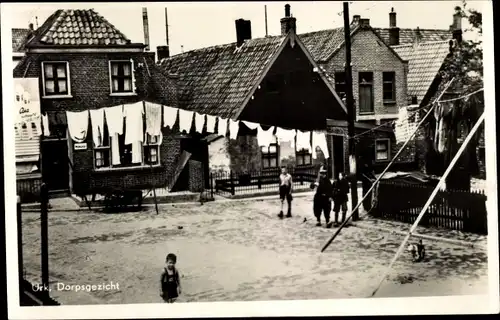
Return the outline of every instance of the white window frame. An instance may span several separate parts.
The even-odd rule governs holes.
[[[156,143],[148,143],[148,135],[146,132],[144,142],[142,146],[143,150],[143,165],[148,166],[153,166],[160,165],[161,161],[160,156],[160,149],[162,141],[163,139],[161,131],[160,134],[157,139]],[[153,146],[156,146],[157,153],[156,155],[157,159],[156,163],[150,164],[146,163],[146,149],[148,149]]]
[[[389,161],[391,156],[391,151],[390,153],[391,147],[391,140],[387,138],[382,138],[384,139],[376,139],[375,142],[375,159],[378,163],[379,162]],[[387,144],[387,159],[379,159],[378,157],[378,153],[377,146],[379,142],[382,142]]]
[[[110,96],[137,96],[135,84],[136,79],[135,78],[134,66],[134,62],[133,58],[128,60],[109,60],[108,63],[109,80]],[[131,65],[131,73],[132,81],[131,85],[132,87],[132,91],[130,92],[113,92],[112,73],[112,63],[123,63],[128,61]]]
[[[98,147],[94,146],[93,149],[93,165],[95,170],[107,169],[112,167],[111,161],[112,163],[111,146],[111,137],[108,137],[108,146],[100,146]],[[108,156],[109,166],[102,166],[98,167],[96,164],[96,154],[97,152],[101,152],[103,150],[108,150]]]
[[[42,61],[41,64],[42,84],[43,94],[42,98],[47,99],[69,98],[72,98],[71,91],[71,78],[70,73],[69,62],[67,61]],[[55,64],[58,63],[65,63],[66,65],[66,71],[67,81],[66,85],[68,90],[68,94],[51,95],[47,95],[46,91],[45,82],[45,65],[48,64]]]

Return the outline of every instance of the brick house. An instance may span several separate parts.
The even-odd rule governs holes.
[[[85,195],[95,188],[106,187],[125,188],[129,187],[144,188],[164,183],[180,158],[181,141],[166,129],[162,127],[163,141],[148,141],[142,146],[143,160],[138,165],[128,162],[129,147],[120,140],[119,145],[120,158],[125,160],[118,166],[111,165],[110,160],[112,152],[105,128],[102,147],[94,148],[90,119],[86,140],[77,146],[69,136],[65,111],[89,110],[145,101],[173,106],[177,105],[176,77],[159,71],[155,61],[155,54],[146,50],[146,44],[133,43],[107,20],[92,10],[57,10],[42,24],[24,44],[25,55],[14,70],[14,78],[38,78],[42,113],[48,117],[50,136],[42,136],[40,141],[41,157],[36,164],[41,168],[42,178],[52,192]],[[38,195],[36,187],[31,192]],[[33,185],[39,186],[35,178]],[[16,142],[16,147],[22,143]]]
[[[346,108],[335,91],[334,85],[319,68],[305,46],[295,32],[294,22],[288,13],[287,19],[282,19],[283,35],[251,39],[251,22],[241,19],[236,21],[237,42],[195,50],[162,59],[159,64],[165,72],[179,74],[179,89],[178,98],[179,108],[228,119],[248,121],[261,124],[264,130],[272,126],[309,131],[327,129],[327,118],[346,122]],[[317,159],[310,153],[295,149],[287,144],[272,143],[266,147],[259,147],[256,135],[258,130],[253,130],[240,122],[239,133],[236,140],[209,134],[203,138],[209,145],[209,162],[211,171],[256,172],[272,170],[282,165],[309,168],[322,161],[322,152],[318,153]]]

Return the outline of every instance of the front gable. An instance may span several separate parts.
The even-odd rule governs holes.
[[[346,113],[342,103],[305,49],[298,38],[294,34],[290,34],[283,48],[269,67],[269,69],[264,75],[257,88],[237,119],[282,127],[307,130],[326,128],[326,119],[346,120]]]

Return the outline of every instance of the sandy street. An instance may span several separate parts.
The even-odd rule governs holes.
[[[320,250],[334,230],[316,227],[311,208],[311,195],[294,199],[294,218],[281,220],[276,217],[278,200],[250,200],[242,202],[217,202],[187,205],[161,206],[159,216],[151,209],[138,213],[106,214],[95,212],[54,212],[49,214],[50,270],[53,297],[64,304],[155,303],[162,301],[159,295],[159,280],[166,254],[171,251],[178,255],[178,267],[182,275],[183,293],[180,301],[234,301],[294,299],[362,298],[368,296],[375,287],[402,240],[401,236],[353,227],[346,228],[324,254]],[[390,277],[379,292],[378,297],[475,294],[487,294],[487,256],[485,251],[439,243],[426,242],[428,261],[413,264],[408,254],[404,254],[395,265]],[[38,282],[40,278],[39,213],[24,213],[24,264],[29,280]],[[119,284],[119,289],[89,292],[57,291],[57,283],[88,285],[110,283]]]

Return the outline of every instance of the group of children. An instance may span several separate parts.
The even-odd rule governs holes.
[[[334,203],[333,211],[335,212],[334,220],[335,227],[339,225],[339,213],[342,209],[342,224],[346,219],[348,195],[350,186],[343,173],[339,173],[338,179],[333,183],[328,179],[326,169],[321,167],[317,181],[311,184],[312,189],[316,188],[316,191],[313,202],[313,211],[317,221],[316,226],[321,226],[321,216],[323,212],[327,228],[331,228],[333,223],[330,219],[330,213],[332,209],[332,200]],[[279,191],[281,203],[280,213],[278,215],[279,219],[284,217],[283,209],[285,200],[287,200],[288,208],[286,217],[291,217],[292,189],[293,184],[292,177],[287,171],[286,167],[283,167],[280,176],[280,182]]]

